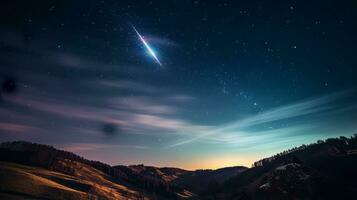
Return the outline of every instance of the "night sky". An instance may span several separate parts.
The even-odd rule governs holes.
[[[204,168],[214,168],[236,165],[250,166],[252,162],[298,145],[311,143],[328,137],[349,136],[357,132],[357,19],[357,1],[290,1],[212,1],[55,1],[2,1],[0,8],[0,78],[1,82],[0,111],[0,142],[22,140],[46,144],[74,152],[87,158],[114,164],[141,164],[160,166],[175,166],[189,169]]]

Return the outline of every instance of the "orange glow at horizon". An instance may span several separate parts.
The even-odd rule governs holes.
[[[260,160],[255,157],[242,156],[236,157],[232,157],[226,156],[228,157],[222,157],[214,159],[209,159],[199,160],[183,164],[178,167],[189,170],[206,169],[217,169],[227,167],[240,166],[251,167],[252,163],[253,163],[258,160]]]

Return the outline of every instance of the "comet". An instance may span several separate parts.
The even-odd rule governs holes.
[[[146,41],[142,35],[138,32],[134,25],[131,25],[133,29],[136,33],[137,35],[140,39],[143,44],[149,53],[160,66],[161,67],[163,67],[162,64],[158,58],[154,51]]]

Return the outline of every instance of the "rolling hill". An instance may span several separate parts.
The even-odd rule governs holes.
[[[251,168],[241,167],[230,167],[214,170],[196,170],[192,171],[176,168],[158,167],[139,165],[126,166],[122,165],[112,166],[96,161],[91,161],[66,151],[56,149],[50,146],[26,142],[6,142],[0,144],[0,199],[223,199],[353,199],[357,193],[357,141],[357,136],[349,138],[343,137],[329,139],[308,145],[303,145],[280,153],[271,157],[255,162]]]

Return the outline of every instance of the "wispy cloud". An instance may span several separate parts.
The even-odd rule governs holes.
[[[167,99],[172,100],[176,102],[183,103],[189,102],[194,100],[196,99],[192,96],[181,94],[177,94],[179,95],[172,95],[167,97]]]
[[[72,152],[82,152],[93,151],[103,149],[115,149],[119,148],[140,149],[147,149],[149,148],[145,146],[133,145],[115,145],[107,144],[89,143],[73,143],[66,145],[62,146],[63,149]]]
[[[137,114],[132,118],[132,122],[138,126],[141,127],[145,127],[148,129],[161,130],[160,132],[172,133],[176,134],[189,135],[193,135],[199,131],[202,131],[209,130],[210,126],[205,126],[201,125],[193,124],[185,120],[174,118],[170,118],[157,116],[153,115]]]
[[[270,127],[274,130],[262,131],[260,130],[262,125],[287,120],[294,118],[299,118],[316,114],[320,114],[327,115],[339,108],[335,104],[330,104],[350,93],[346,91],[344,92],[340,92],[324,96],[287,105],[282,106],[265,111],[252,116],[248,117],[223,125],[218,126],[206,131],[201,131],[193,137],[175,142],[168,147],[174,147],[179,146],[197,141],[211,141],[234,144],[243,144],[246,142],[260,141],[265,140],[268,138],[279,136],[281,138],[293,134],[293,133],[305,131],[312,127],[309,125],[293,125],[286,128],[276,128]],[[355,106],[351,106],[350,109],[355,109]],[[264,129],[268,129],[266,125]]]
[[[30,134],[34,133],[39,130],[39,128],[27,125],[16,123],[14,123],[0,122],[0,131],[3,131],[7,133],[19,133]]]
[[[135,97],[120,97],[112,99],[108,102],[116,108],[126,110],[132,110],[144,113],[155,114],[171,114],[176,112],[177,110],[175,107],[163,104],[163,103],[159,104],[151,102],[150,100],[144,97],[137,96]]]
[[[160,89],[157,87],[147,84],[142,83],[137,81],[120,80],[114,80],[110,81],[106,80],[108,81],[101,81],[94,83],[97,85],[105,87],[117,88],[123,90],[131,91],[132,92],[151,93],[156,93],[163,92],[162,89]]]
[[[6,101],[16,106],[24,107],[28,110],[33,111],[33,117],[44,112],[53,116],[68,120],[75,121],[79,124],[91,122],[91,124],[102,124],[109,123],[117,125],[120,129],[126,133],[155,134],[160,134],[164,132],[174,134],[187,134],[201,130],[207,130],[206,126],[194,124],[184,119],[177,117],[176,114],[180,112],[175,100],[166,98],[167,94],[161,94],[161,101],[159,93],[154,102],[151,97],[145,96],[92,97],[87,101],[79,102],[69,99],[62,99],[55,96],[48,96],[35,89],[25,89],[21,95],[9,96],[5,97]],[[96,103],[95,99],[100,99],[101,104]],[[82,130],[82,128],[78,129],[75,130]],[[90,103],[94,101],[94,104]]]
[[[87,56],[56,48],[56,45],[48,45],[48,38],[38,39],[30,43],[24,42],[23,34],[16,32],[0,31],[0,35],[4,35],[0,42],[9,47],[19,49],[10,57],[5,55],[1,56],[1,62],[12,67],[0,69],[5,74],[16,74],[19,81],[19,92],[15,95],[3,97],[9,107],[6,108],[7,113],[0,113],[0,119],[6,119],[6,115],[17,116],[9,119],[11,123],[24,120],[19,114],[25,114],[33,120],[39,120],[36,125],[45,126],[46,132],[58,133],[58,126],[65,134],[76,132],[80,135],[90,135],[95,136],[94,132],[102,132],[101,127],[105,124],[110,123],[117,126],[118,130],[127,133],[153,134],[170,133],[182,134],[194,130],[204,130],[203,126],[192,123],[181,114],[183,104],[190,102],[194,97],[165,86],[156,81],[156,77],[161,77],[158,73],[138,65],[132,66],[121,61],[120,65],[113,62],[107,62],[103,59],[92,59]],[[149,38],[154,41],[165,45],[176,45],[173,41],[160,38]]]

